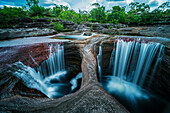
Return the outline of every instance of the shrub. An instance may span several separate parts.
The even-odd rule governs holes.
[[[16,8],[18,7],[8,7],[4,6],[3,8],[0,8],[0,27],[4,28],[9,27],[13,24],[11,23],[14,23],[15,18],[24,17],[28,16],[27,15],[27,12],[26,12],[24,7],[20,8],[22,7]]]
[[[32,17],[36,17],[34,16],[40,17],[40,18],[45,16],[46,14],[46,9],[45,8],[38,5],[32,5],[34,6],[30,7],[29,12],[30,10],[30,16]]]
[[[112,29],[113,26],[109,26],[108,29]]]
[[[90,29],[93,30],[93,25],[92,23]]]
[[[69,31],[66,29],[64,29],[64,27],[62,23],[63,22],[54,22],[56,23],[52,23],[50,24],[54,25],[54,30],[63,32],[64,31]]]

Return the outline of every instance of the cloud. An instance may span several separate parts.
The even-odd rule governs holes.
[[[47,8],[48,7],[52,7],[56,6],[54,4],[58,5],[62,5],[67,6],[71,9],[74,9],[76,11],[81,10],[85,10],[89,11],[93,8],[95,7],[90,5],[93,3],[97,3],[96,2],[106,7],[106,10],[110,9],[114,6],[118,5],[122,7],[122,6],[126,6],[126,10],[130,9],[128,8],[128,4],[130,4],[132,2],[136,2],[149,4],[151,8],[151,10],[156,8],[156,7],[160,5],[164,2],[168,1],[170,0],[39,0],[40,3],[38,3],[42,6]],[[16,6],[18,7],[23,5],[26,6],[26,0],[0,0],[0,7],[3,7],[4,5],[9,6]]]
[[[65,2],[68,1],[67,3],[70,4],[71,7],[76,11],[78,11],[80,8],[80,10],[84,10],[89,11],[95,7],[91,5],[97,1],[95,0],[70,0],[72,1],[68,0],[65,0]]]
[[[155,1],[150,2],[149,5],[151,7],[155,7],[159,5],[158,1],[155,0]]]
[[[105,0],[108,1],[126,1],[124,0]]]
[[[134,0],[126,0],[126,3],[129,4],[132,2],[134,2]]]
[[[47,6],[51,7],[49,6],[54,6],[54,4],[58,5],[62,5],[67,6],[70,8],[71,8],[70,4],[62,0],[40,0],[40,5],[47,7],[45,6]]]

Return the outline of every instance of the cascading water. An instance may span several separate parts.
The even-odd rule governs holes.
[[[162,45],[159,43],[151,42],[147,43],[143,43],[132,41],[127,42],[122,40],[117,40],[116,44],[115,49],[113,49],[110,62],[110,66],[112,66],[108,68],[111,69],[112,67],[113,72],[113,76],[118,77],[123,80],[125,80],[129,82],[133,82],[135,84],[142,86],[144,82],[149,69],[156,54],[158,50],[160,50],[159,53],[163,52],[162,51],[163,45]],[[162,55],[160,54],[157,59],[159,59],[160,61]]]
[[[39,66],[38,70],[41,74],[42,75],[45,77],[52,76],[50,75],[55,75],[57,73],[65,72],[65,68],[64,55],[64,46],[59,44],[55,47],[55,51],[53,54],[52,46],[54,45],[50,45],[50,49],[49,50],[50,54],[48,60],[44,61],[41,65],[42,66]]]
[[[101,65],[102,61],[102,42],[99,47],[99,54],[97,56],[98,65],[99,79],[100,83],[102,80],[102,66],[101,68],[102,64]]]
[[[39,67],[35,69],[25,65],[21,62],[16,62],[13,67],[17,67],[17,69],[14,74],[16,76],[22,80],[27,87],[36,89],[40,91],[46,95],[51,98],[55,98],[63,96],[63,95],[71,93],[77,86],[77,84],[76,80],[82,77],[80,75],[76,75],[79,77],[74,78],[71,80],[65,80],[67,81],[62,80],[67,78],[66,77],[67,71],[65,70],[64,51],[64,45],[62,44],[57,44],[56,46],[50,45],[49,48],[49,52],[50,54],[48,59],[42,63]],[[73,83],[72,81],[73,81],[75,82]]]
[[[122,102],[125,106],[129,108],[130,112],[137,113],[148,112],[152,112],[152,107],[155,106],[151,101],[154,97],[152,94],[141,88],[144,84],[147,77],[148,77],[150,81],[146,83],[150,84],[157,66],[161,60],[163,56],[163,51],[164,46],[159,43],[151,42],[146,43],[146,42],[139,39],[131,41],[125,41],[121,39],[117,39],[114,44],[112,53],[110,58],[110,62],[108,68],[108,70],[111,75],[100,75],[102,73],[102,69],[98,69],[99,72],[99,80],[102,86],[110,93],[114,96],[118,98],[118,100]],[[99,48],[99,53],[97,57],[98,61],[98,68],[103,66],[102,65],[102,60],[101,45]],[[151,64],[154,68],[152,69],[152,73],[149,77],[148,75],[148,71],[150,70]],[[146,106],[142,107],[141,106],[144,102]],[[156,112],[160,111],[159,110],[159,106],[157,110]],[[156,63],[153,62],[154,59]],[[153,106],[149,108],[148,106]]]

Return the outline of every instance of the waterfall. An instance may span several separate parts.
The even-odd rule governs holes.
[[[113,96],[131,112],[134,113],[142,113],[161,112],[161,110],[160,110],[155,109],[161,107],[161,105],[164,105],[163,101],[158,97],[152,93],[143,88],[143,87],[148,88],[150,88],[145,86],[150,86],[153,79],[155,70],[157,70],[158,65],[163,57],[164,50],[164,46],[159,43],[153,42],[145,42],[144,40],[132,39],[129,38],[128,41],[127,41],[120,39],[115,40],[110,58],[110,62],[107,70],[105,75],[104,71],[102,72],[102,58],[102,48],[100,45],[98,56],[97,54],[99,77],[99,81],[102,87],[105,89]]]
[[[41,66],[38,67],[38,71],[42,74],[40,75],[44,75],[42,76],[45,77],[53,75],[59,72],[65,71],[65,67],[64,56],[64,47],[61,43],[61,46],[60,44],[56,44],[58,45],[54,47],[55,51],[54,53],[52,49],[53,45],[52,44],[49,46],[50,50],[49,49],[50,54],[48,60],[44,61],[41,65]]]
[[[43,83],[43,79],[40,73],[35,71],[34,69],[30,67],[25,65],[21,62],[20,61],[15,63],[14,62],[13,67],[16,67],[17,69],[13,74],[20,79],[22,79],[23,82],[27,87],[36,89],[47,95],[48,95],[47,89],[48,89],[44,82]]]
[[[14,63],[12,67],[15,68],[11,70],[15,70],[14,75],[20,79],[22,79],[23,82],[27,87],[36,89],[40,91],[49,97],[52,98],[60,97],[71,92],[71,85],[71,83],[67,82],[63,82],[63,78],[65,78],[67,73],[67,72],[65,69],[64,52],[64,48],[63,44],[57,44],[56,46],[50,45],[49,48],[49,54],[50,52],[49,58],[42,63],[39,67],[35,69],[25,65],[21,62],[18,62]],[[77,82],[75,81],[80,78],[79,76],[73,81]],[[72,85],[74,85],[74,88],[76,87],[76,83],[74,84],[73,83]]]
[[[78,75],[69,82],[72,84],[71,90],[72,88],[72,92],[78,85],[78,83],[77,83],[79,78],[80,80],[82,77],[82,73],[78,73]]]
[[[151,82],[153,78],[155,72],[158,65],[161,61],[163,57],[164,53],[164,46],[161,46],[159,51],[157,60],[153,69],[149,82],[148,86],[152,85],[151,84]]]
[[[102,42],[99,47],[99,54],[97,56],[98,65],[99,79],[100,83],[102,80]]]
[[[146,43],[143,41],[144,42],[136,41],[129,41],[129,42],[119,39],[118,38],[114,44],[113,50],[110,59],[110,63],[108,68],[111,72],[114,77],[116,77],[120,78],[120,82],[123,80],[127,81],[140,86],[143,86],[145,80],[148,72],[151,66],[156,55],[156,53],[158,53],[158,57],[155,64],[153,71],[154,72],[155,71],[158,64],[162,58],[162,51],[164,47],[164,46],[159,43],[151,42]],[[102,77],[101,76],[102,56],[102,49],[100,45],[99,50],[99,54],[97,55],[99,72],[99,79],[101,82]],[[151,81],[153,77],[153,73],[150,77],[150,79]]]

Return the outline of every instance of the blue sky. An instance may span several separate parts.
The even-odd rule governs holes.
[[[55,5],[53,4],[61,5],[65,5],[72,9],[77,10],[78,12],[79,8],[81,10],[85,10],[90,11],[93,7],[90,5],[93,3],[99,2],[98,3],[105,6],[107,10],[108,9],[109,9],[113,6],[117,5],[122,6],[126,6],[126,10],[128,10],[128,4],[132,2],[135,2],[146,3],[150,5],[151,9],[152,10],[156,8],[163,3],[167,1],[170,2],[170,0],[38,0],[40,1],[40,5],[46,7],[52,7]],[[18,6],[24,5],[26,4],[26,0],[0,0],[0,7],[3,7],[3,5],[14,7],[15,6],[20,7]]]

